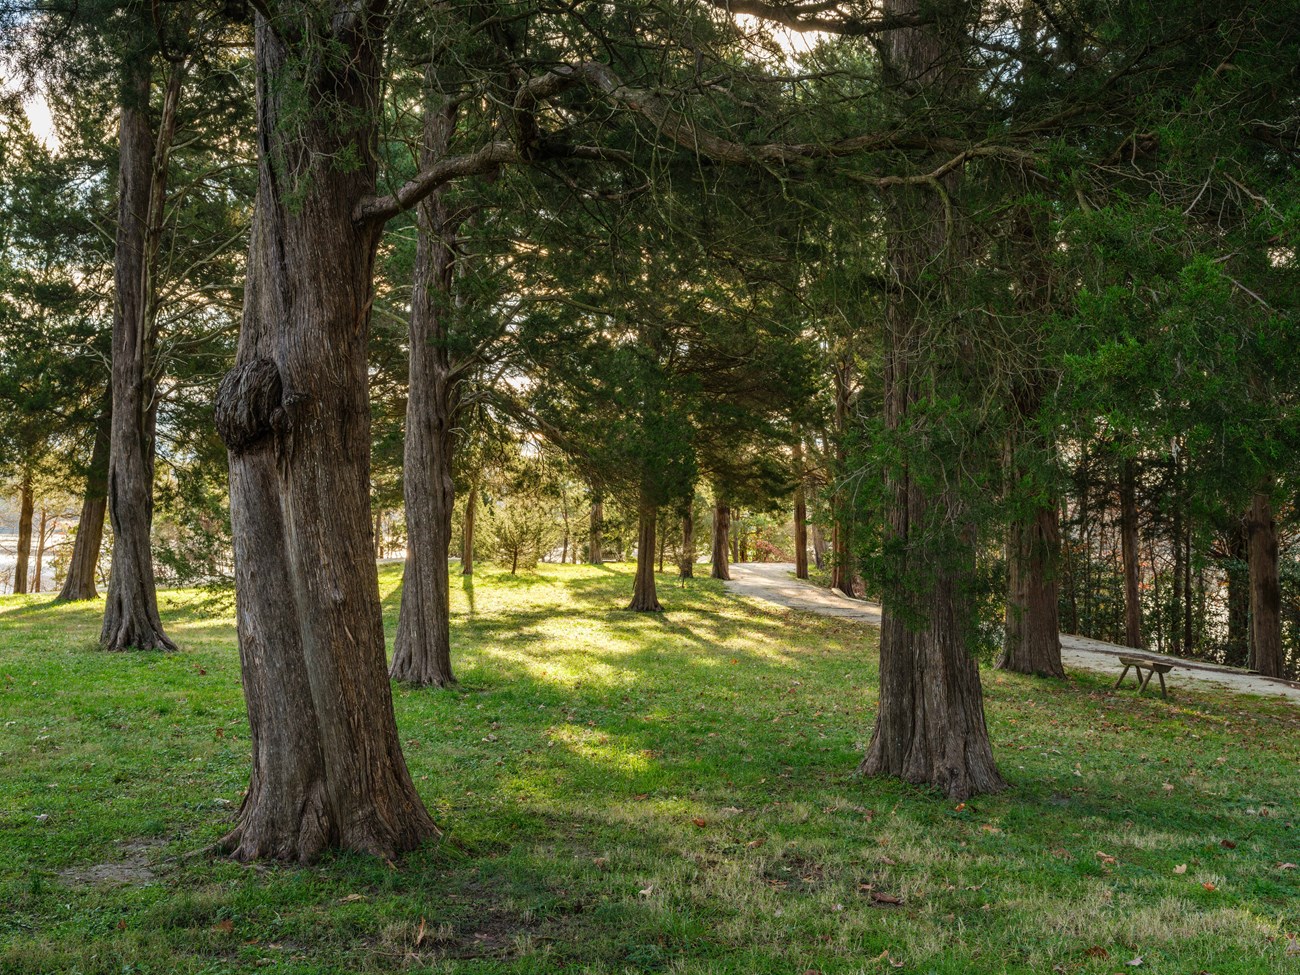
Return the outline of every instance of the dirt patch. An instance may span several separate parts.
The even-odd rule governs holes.
[[[58,877],[69,886],[138,886],[151,884],[157,881],[157,875],[151,864],[153,852],[164,846],[166,841],[159,839],[137,839],[118,843],[121,858],[100,863],[70,867],[59,872]]]
[[[768,864],[763,873],[763,879],[767,884],[775,889],[799,892],[809,892],[822,886],[825,880],[823,869],[818,863],[797,853],[785,853],[780,859]]]

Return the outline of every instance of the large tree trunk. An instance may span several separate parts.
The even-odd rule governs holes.
[[[369,121],[380,98],[379,26],[362,14],[338,42],[346,51],[289,52],[262,17],[257,18],[256,47],[260,178],[249,253],[243,322],[236,365],[218,390],[217,424],[229,451],[240,651],[254,766],[237,825],[222,843],[238,859],[270,858],[308,861],[330,846],[392,858],[438,832],[412,784],[400,747],[388,675],[369,508],[370,422],[367,382],[367,340],[379,225],[353,223],[353,209],[374,190],[374,127]],[[323,117],[311,124],[303,122],[299,97]],[[358,151],[361,165],[339,166],[340,153]]]
[[[105,650],[176,649],[164,632],[158,613],[151,541],[156,416],[154,350],[157,337],[156,265],[163,224],[168,168],[184,66],[173,64],[155,137],[149,111],[151,65],[147,59],[137,58],[130,85],[125,87],[120,116],[119,193],[115,259],[115,296],[112,343],[112,406],[108,484],[108,508],[113,530],[113,551],[100,643]]]
[[[1059,515],[1055,504],[1039,506],[1031,518],[1014,520],[1009,527],[1007,546],[1008,584],[1003,652],[996,665],[1002,669],[1021,673],[1064,678],[1059,633],[1059,597],[1057,575],[1059,556]]]
[[[1142,614],[1140,598],[1140,578],[1138,520],[1136,500],[1136,463],[1131,459],[1125,459],[1122,465],[1120,483],[1121,507],[1121,542],[1125,596],[1125,640],[1127,647],[1142,648]]]
[[[454,682],[450,656],[449,555],[454,507],[453,457],[455,417],[457,409],[453,368],[447,341],[455,268],[455,234],[443,191],[436,191],[419,204],[417,249],[409,327],[410,358],[404,456],[404,488],[408,543],[398,624],[390,677],[417,685],[446,686]],[[420,162],[422,170],[430,167],[448,151],[456,113],[429,108],[426,112]]]
[[[633,611],[646,612],[657,612],[663,610],[656,596],[655,563],[655,553],[657,529],[657,508],[642,497],[639,507],[639,529],[633,599],[628,608]]]
[[[107,483],[111,418],[111,397],[106,399],[105,407],[97,424],[87,476],[84,497],[66,577],[55,602],[68,602],[97,598],[96,580],[107,502]]]
[[[927,545],[924,526],[962,526],[970,519],[952,488],[936,488],[912,470],[913,461],[904,456],[902,465],[888,472],[887,544],[897,552],[896,578],[920,582],[907,599],[897,584],[886,588],[881,632],[879,709],[874,733],[859,771],[937,786],[954,799],[996,791],[1005,785],[994,763],[985,719],[978,665],[966,644],[975,624],[968,594],[975,542],[969,529]],[[927,300],[944,301],[934,289],[944,280],[953,179],[941,195],[933,188],[903,188],[889,201],[887,251],[892,273],[901,286],[889,292],[885,318],[884,379],[886,428],[896,432],[919,420],[910,414],[916,401],[932,389],[932,368],[924,362],[933,344],[941,342],[942,316],[928,314]],[[935,28],[896,29],[889,37],[887,68],[893,82],[915,87],[919,98],[947,86],[949,65],[960,63]],[[886,14],[915,14],[921,7],[920,0],[886,0]],[[923,438],[912,434],[906,442],[911,450],[925,450]]]
[[[693,577],[696,556],[695,547],[695,527],[693,505],[689,503],[683,510],[682,519],[682,553],[679,568],[679,576],[684,579]]]
[[[29,470],[24,472],[20,488],[20,512],[13,591],[16,595],[28,592],[29,567],[32,535],[32,526],[34,511],[34,499],[31,474]]]
[[[1018,511],[1008,527],[1007,547],[1008,579],[1003,651],[996,665],[1003,670],[1061,678],[1065,676],[1061,658],[1059,610],[1060,520],[1054,496],[1048,503],[1036,503],[1029,511]],[[1035,472],[1054,452],[1054,443],[1038,429],[1038,417],[1042,408],[1047,365],[1036,357],[1037,343],[1031,340],[1025,372],[1012,393],[1011,427],[1008,432],[1006,469],[1012,481],[1011,494],[1019,484],[1030,483],[1042,490]],[[1017,310],[1031,336],[1051,314],[1052,268],[1047,256],[1053,244],[1045,218],[1029,206],[1016,207],[1008,243],[1018,271]],[[1038,19],[1030,11],[1029,22],[1034,25]]]
[[[1279,573],[1279,550],[1277,528],[1269,495],[1258,491],[1254,496],[1245,520],[1248,541],[1250,588],[1251,640],[1250,667],[1265,676],[1276,677],[1284,676],[1285,663],[1281,639],[1281,603]]]
[[[730,508],[722,501],[715,501],[713,520],[711,563],[711,577],[715,579],[730,580],[728,557],[728,545],[730,530]]]
[[[476,512],[478,504],[478,483],[472,483],[466,499],[466,506],[463,523],[461,558],[462,569],[460,573],[464,576],[472,576],[474,564],[474,536]]]
[[[595,494],[591,505],[589,527],[589,563],[593,565],[599,565],[603,563],[603,502],[600,494]]]

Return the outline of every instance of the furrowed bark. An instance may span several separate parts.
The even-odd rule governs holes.
[[[280,101],[300,88],[282,83],[288,73],[309,70],[310,105],[334,118],[369,119],[380,97],[380,24],[363,18],[346,37],[347,49],[305,66],[259,15],[256,31],[259,185],[251,238],[244,312],[236,365],[220,386],[216,411],[219,430],[229,450],[240,650],[253,747],[253,770],[238,824],[224,844],[239,859],[311,860],[328,847],[394,857],[439,833],[414,788],[401,751],[388,676],[369,508],[370,422],[367,382],[367,338],[379,226],[353,224],[352,209],[374,191],[374,124],[290,125],[296,106]],[[335,166],[339,153],[360,145],[363,166]]]
[[[1281,638],[1281,598],[1279,572],[1279,549],[1277,527],[1269,495],[1261,491],[1254,495],[1245,521],[1248,540],[1251,630],[1250,667],[1265,676],[1284,677],[1285,661]]]
[[[713,516],[712,549],[711,556],[711,577],[715,579],[730,580],[728,556],[728,545],[730,530],[730,507],[721,501],[715,501]]]
[[[454,683],[450,654],[449,556],[455,496],[452,468],[456,396],[447,339],[455,269],[455,229],[450,223],[445,190],[439,189],[420,202],[417,215],[418,239],[409,327],[410,358],[404,453],[404,488],[408,541],[398,625],[390,674],[393,679],[418,685],[441,687]],[[425,168],[447,151],[455,124],[455,113],[429,108],[426,112],[421,164]]]
[[[104,650],[175,650],[175,645],[165,634],[158,613],[151,543],[156,411],[153,357],[157,337],[156,264],[162,229],[168,167],[184,68],[175,64],[166,90],[156,136],[150,116],[151,65],[147,58],[137,57],[121,103],[119,193],[115,259],[115,296],[112,347],[112,404],[107,501],[113,532],[113,551],[100,643]]]
[[[1054,497],[1045,503],[1039,500],[1028,512],[1018,510],[1009,526],[1006,547],[1008,578],[1003,649],[996,666],[1007,671],[1061,678],[1065,676],[1060,650],[1059,591],[1060,532],[1059,511]],[[1009,242],[1019,269],[1018,312],[1034,331],[1051,313],[1052,271],[1046,254],[1050,246],[1050,231],[1043,217],[1029,206],[1016,207]],[[1037,426],[1047,380],[1046,364],[1030,357],[1024,376],[1017,382],[1011,397],[1014,408],[1007,442],[1006,463],[1013,485],[1036,482],[1035,467],[1053,455],[1055,445]],[[1037,21],[1031,15],[1029,28]]]
[[[897,591],[886,590],[881,631],[879,708],[874,733],[859,771],[935,786],[954,799],[996,791],[1006,786],[994,764],[985,720],[978,664],[965,645],[974,623],[964,584],[973,567],[973,538],[965,531],[955,553],[924,544],[921,525],[963,525],[969,520],[954,489],[925,487],[906,462],[888,473],[886,534],[903,563],[898,569],[900,578],[919,580],[921,591],[912,597],[921,612],[918,620]],[[885,423],[890,432],[904,427],[914,404],[930,385],[925,356],[937,326],[923,304],[933,285],[926,282],[945,259],[948,244],[947,207],[953,187],[951,177],[946,191],[902,189],[888,203],[887,257],[902,287],[889,293],[885,321]],[[956,61],[937,30],[899,30],[888,37],[886,67],[894,81],[916,86],[919,93],[941,93],[947,84],[946,67]],[[919,0],[888,0],[884,9],[891,14],[911,14],[918,10]]]
[[[61,603],[97,598],[96,578],[107,506],[107,484],[111,419],[111,397],[107,397],[104,408],[96,427],[84,497],[66,577],[55,602]]]
[[[657,599],[655,573],[655,555],[657,528],[657,507],[651,504],[643,498],[639,507],[639,525],[636,569],[633,597],[628,609],[640,612],[657,612],[663,610]]]
[[[1009,526],[1007,543],[1008,583],[1003,651],[997,663],[999,669],[1035,675],[1061,678],[1065,676],[1061,657],[1057,573],[1059,545],[1059,524],[1057,508],[1053,505],[1038,507],[1029,518],[1016,520]]]

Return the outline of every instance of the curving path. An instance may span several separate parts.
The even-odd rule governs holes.
[[[1286,681],[1258,676],[1241,670],[1195,661],[1187,661],[1147,651],[1140,651],[1073,635],[1061,634],[1062,659],[1067,668],[1080,668],[1118,677],[1122,667],[1116,658],[1121,654],[1169,662],[1176,668],[1165,678],[1174,697],[1180,683],[1190,682],[1233,692],[1285,698],[1300,705],[1300,686]],[[855,620],[875,626],[881,624],[881,609],[879,605],[843,596],[795,578],[793,563],[741,563],[730,566],[732,580],[724,584],[728,590],[740,595],[773,603],[795,610]],[[1134,688],[1131,673],[1125,686]]]

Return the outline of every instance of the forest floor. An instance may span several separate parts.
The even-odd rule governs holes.
[[[858,622],[807,614],[736,596],[708,579],[681,586],[661,575],[662,614],[630,614],[631,566],[547,567],[514,577],[487,567],[453,588],[455,659],[461,682],[451,691],[397,690],[394,705],[415,782],[447,836],[393,865],[349,854],[306,867],[248,867],[195,855],[231,826],[249,768],[248,741],[229,593],[163,592],[162,615],[180,653],[103,654],[93,649],[102,603],[51,608],[48,596],[0,598],[0,973],[36,973],[673,973],[783,975],[870,973],[1300,973],[1299,714],[1288,704],[1185,685],[1172,700],[1112,691],[1113,675],[1081,672],[1062,682],[985,671],[986,708],[996,756],[1010,789],[959,804],[926,789],[853,775],[874,719],[877,673],[874,632]],[[383,566],[380,578],[390,636],[396,619],[399,567]]]
[[[1292,682],[1262,677],[1245,670],[1141,650],[1069,634],[1061,633],[1062,659],[1068,670],[1079,668],[1109,674],[1118,679],[1125,667],[1116,659],[1123,654],[1171,664],[1175,669],[1164,679],[1175,691],[1185,680],[1237,693],[1283,698],[1300,705],[1300,686]],[[877,626],[881,623],[881,606],[864,600],[852,599],[794,577],[794,563],[745,563],[731,566],[732,580],[725,585],[732,592],[808,612],[854,620]],[[1131,670],[1124,685],[1136,691],[1137,681]],[[1159,693],[1159,681],[1154,679],[1145,693]]]

